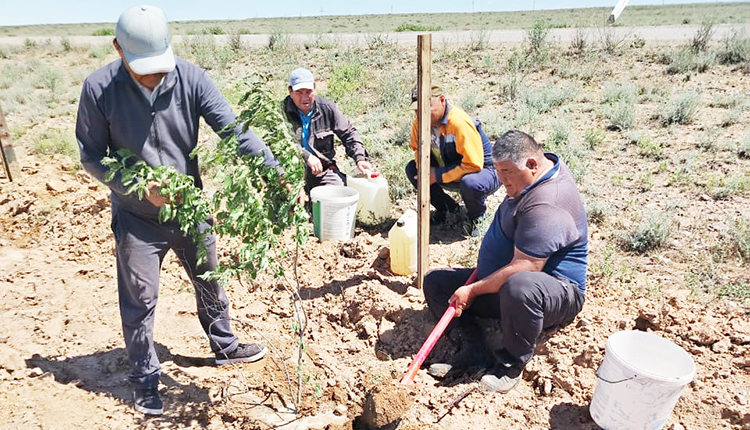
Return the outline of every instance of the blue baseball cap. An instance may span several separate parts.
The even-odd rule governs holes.
[[[289,77],[289,85],[293,92],[303,88],[313,90],[315,87],[313,74],[307,69],[301,67],[292,71]]]

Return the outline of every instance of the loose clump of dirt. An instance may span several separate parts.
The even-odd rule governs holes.
[[[397,424],[411,406],[414,399],[414,390],[404,385],[397,383],[389,382],[374,386],[367,394],[364,401],[362,419],[363,424],[371,428],[378,428]]]

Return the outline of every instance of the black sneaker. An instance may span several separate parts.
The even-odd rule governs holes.
[[[242,344],[240,343],[233,353],[217,353],[216,355],[215,364],[220,365],[242,362],[255,362],[264,357],[268,350],[264,345],[252,343],[253,344]]]
[[[152,387],[148,388],[136,388],[134,391],[134,406],[135,410],[147,415],[161,415],[163,412],[163,404],[157,387]]]

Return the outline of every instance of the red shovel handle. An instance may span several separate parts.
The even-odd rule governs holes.
[[[439,321],[435,326],[415,357],[405,374],[400,382],[402,384],[413,384],[416,374],[426,358],[433,348],[444,331],[455,315],[456,309],[454,305],[450,305],[447,309]],[[470,276],[464,285],[472,284],[476,279],[476,268]]]

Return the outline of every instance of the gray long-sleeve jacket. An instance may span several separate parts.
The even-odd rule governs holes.
[[[160,210],[146,200],[140,200],[135,193],[127,195],[119,178],[108,183],[104,180],[107,169],[101,163],[102,158],[113,155],[116,150],[126,148],[151,166],[167,165],[194,177],[196,186],[202,187],[197,159],[188,156],[197,144],[200,116],[222,137],[228,136],[233,130],[225,128],[234,122],[236,117],[228,103],[215,84],[203,69],[177,57],[175,70],[166,75],[152,105],[119,59],[94,72],[84,82],[77,115],[76,134],[81,156],[81,162],[86,171],[110,187],[113,204],[135,213],[155,217]],[[250,130],[244,133],[239,125],[233,132],[237,135],[241,153],[264,156],[266,166],[279,168],[279,164],[263,141]]]
[[[367,159],[368,155],[361,140],[359,133],[333,102],[317,95],[314,102],[314,111],[310,126],[309,144],[326,169],[331,165],[335,165],[334,134],[339,137],[345,147],[347,155],[356,162]],[[293,132],[298,143],[302,146],[302,124],[299,112],[291,97],[287,96],[283,102],[283,109],[288,121],[292,124]],[[301,149],[305,162],[311,154],[307,150]]]

